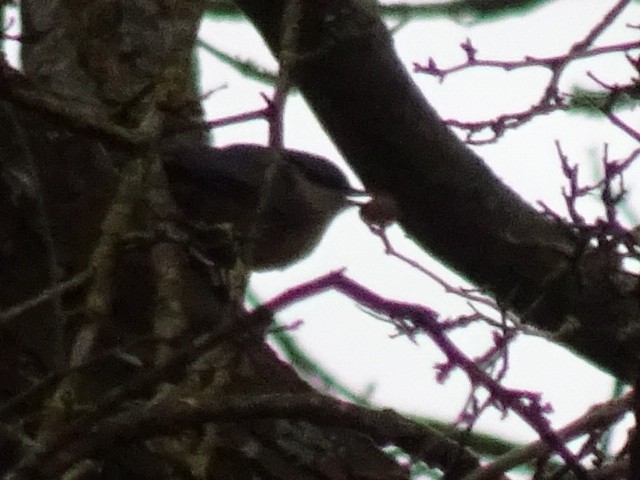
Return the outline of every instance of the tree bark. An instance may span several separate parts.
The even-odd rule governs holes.
[[[381,415],[319,395],[263,342],[271,318],[268,312],[247,313],[241,308],[248,270],[204,256],[198,243],[181,229],[158,153],[158,143],[166,131],[201,119],[191,71],[191,56],[201,10],[200,2],[30,0],[22,2],[24,75],[3,65],[0,75],[0,451],[0,475],[13,478],[210,479],[250,478],[404,480],[409,472],[379,448],[392,443],[457,478],[479,465],[476,457],[446,436],[386,412]],[[200,414],[184,419],[184,406],[201,408]],[[213,402],[232,406],[216,418]],[[185,135],[195,142],[202,141],[201,130]],[[322,415],[317,405],[330,407],[335,414]],[[137,421],[145,421],[143,430],[134,428]]]

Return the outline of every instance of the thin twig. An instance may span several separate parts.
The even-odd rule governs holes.
[[[275,312],[301,300],[328,290],[336,290],[372,310],[393,318],[409,319],[428,336],[446,356],[449,362],[457,366],[465,373],[472,384],[480,385],[488,391],[495,406],[503,411],[511,410],[536,431],[542,440],[548,444],[551,450],[560,456],[580,480],[587,479],[584,469],[564,443],[557,437],[545,415],[549,408],[541,402],[540,395],[532,392],[504,388],[471,359],[465,355],[445,333],[440,324],[437,313],[423,305],[394,301],[381,296],[346,276],[343,270],[339,270],[291,288],[265,303],[263,307]]]
[[[55,295],[60,295],[81,285],[88,281],[92,275],[91,271],[88,269],[77,274],[70,279],[59,283],[42,291],[37,295],[27,300],[0,312],[0,323],[7,322],[17,317],[49,300]]]
[[[529,108],[520,112],[505,114],[493,119],[473,122],[466,122],[455,120],[445,120],[446,125],[467,130],[466,139],[467,143],[477,145],[493,143],[504,134],[506,130],[516,128],[538,116],[569,108],[565,101],[565,95],[561,94],[558,86],[560,78],[568,65],[577,59],[585,58],[620,51],[628,51],[640,47],[640,42],[636,41],[588,49],[602,33],[618,16],[631,0],[621,0],[611,9],[602,18],[588,33],[583,39],[573,44],[566,54],[552,57],[537,58],[528,56],[519,61],[476,60],[476,50],[469,39],[460,45],[468,57],[463,64],[444,69],[438,67],[434,59],[430,58],[425,66],[414,62],[414,71],[435,76],[442,81],[446,75],[468,68],[479,66],[501,68],[510,71],[518,68],[535,67],[545,67],[551,71],[551,77],[538,101]],[[491,131],[488,138],[478,138],[479,132]]]
[[[602,404],[592,406],[586,414],[555,432],[562,441],[566,442],[586,433],[599,429],[605,429],[615,422],[631,408],[633,394],[630,393],[622,397],[614,399]],[[541,439],[526,446],[512,450],[496,459],[486,466],[471,473],[463,480],[487,480],[495,478],[500,475],[517,466],[551,453],[550,446]]]
[[[56,287],[62,282],[61,264],[59,264],[53,231],[47,207],[45,203],[45,190],[40,178],[40,171],[33,155],[28,137],[21,123],[16,119],[13,107],[9,102],[3,102],[3,106],[12,120],[16,141],[22,150],[23,160],[34,188],[37,219],[41,236],[45,249],[46,260],[50,294],[46,298],[52,305],[54,314],[53,337],[52,341],[53,347],[53,364],[58,368],[62,368],[65,362],[64,341],[64,330],[67,323],[60,290]]]

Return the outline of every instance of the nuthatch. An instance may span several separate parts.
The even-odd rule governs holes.
[[[340,170],[326,159],[299,151],[282,150],[254,145],[235,145],[220,149],[199,145],[178,144],[163,148],[163,159],[171,191],[179,208],[189,222],[211,225],[228,223],[239,240],[240,252],[243,261],[254,270],[267,269],[284,266],[297,260],[309,253],[318,242],[330,221],[344,208],[355,202],[349,200],[349,195],[363,195],[362,191],[354,189]]]

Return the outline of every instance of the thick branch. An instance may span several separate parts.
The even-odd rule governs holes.
[[[86,435],[67,437],[68,443],[54,442],[54,448],[35,455],[20,467],[26,471],[33,466],[28,463],[38,464],[44,471],[58,474],[85,455],[91,454],[116,440],[121,441],[153,437],[163,434],[176,433],[188,428],[210,422],[226,422],[239,423],[243,421],[279,418],[306,420],[324,426],[348,427],[367,434],[379,445],[395,444],[432,466],[445,470],[452,479],[461,477],[479,466],[477,458],[463,447],[430,427],[418,424],[404,418],[390,410],[371,410],[348,404],[340,403],[316,394],[305,395],[281,393],[265,395],[256,394],[231,396],[227,399],[212,401],[207,394],[201,398],[191,398],[167,399],[151,405],[142,405],[107,419],[97,425]],[[65,455],[54,455],[62,448]]]
[[[499,301],[523,315],[525,319],[546,330],[555,331],[564,325],[569,314],[580,320],[566,344],[623,377],[628,377],[636,362],[632,346],[636,339],[621,338],[615,330],[628,327],[636,321],[633,307],[612,317],[612,298],[620,296],[616,284],[592,286],[584,278],[586,268],[575,239],[566,225],[551,221],[536,211],[496,177],[478,156],[452,134],[415,86],[395,54],[390,37],[371,2],[332,0],[323,2],[306,2],[300,27],[301,34],[295,78],[302,93],[331,137],[371,191],[381,191],[391,195],[402,209],[400,223],[417,242],[478,285],[491,291]],[[283,1],[238,0],[238,4],[258,28],[273,51],[278,57]],[[607,274],[598,265],[593,274],[599,280]],[[603,313],[611,320],[605,328],[602,324]]]

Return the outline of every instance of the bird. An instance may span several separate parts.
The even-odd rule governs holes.
[[[284,267],[303,258],[315,248],[332,219],[349,205],[358,205],[353,198],[367,194],[363,191],[352,187],[344,173],[328,159],[302,151],[275,148],[251,144],[235,144],[220,149],[203,144],[185,143],[166,144],[160,150],[170,190],[179,210],[190,224],[199,226],[198,231],[204,231],[203,226],[228,225],[239,246],[239,257],[253,270],[266,270]]]

